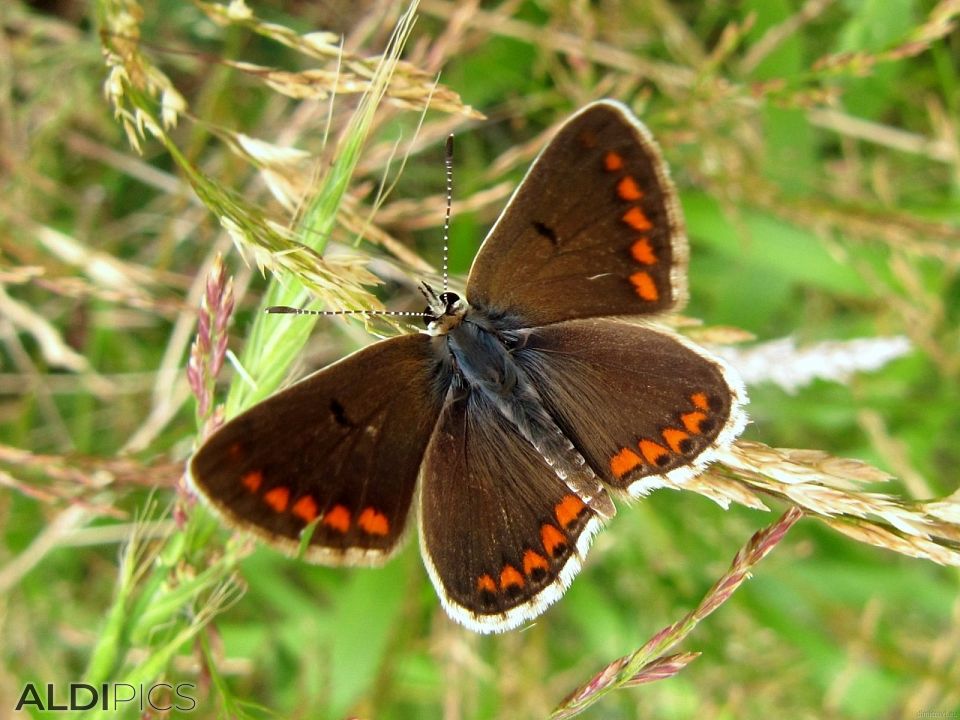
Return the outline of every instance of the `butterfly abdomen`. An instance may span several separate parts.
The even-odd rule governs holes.
[[[468,391],[482,393],[534,448],[560,478],[587,503],[600,502],[594,509],[603,516],[611,516],[614,510],[593,470],[546,409],[533,382],[515,360],[511,351],[493,325],[480,313],[474,311],[471,317],[447,334],[448,346],[453,357],[452,361]]]

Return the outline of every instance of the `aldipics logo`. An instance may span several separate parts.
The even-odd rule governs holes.
[[[25,686],[15,707],[15,712],[32,708],[42,711],[79,711],[95,709],[121,711],[135,706],[142,712],[149,710],[160,712],[174,711],[189,712],[196,708],[197,703],[190,693],[197,687],[191,683],[179,683],[175,685],[162,682],[147,686],[124,683],[102,683],[99,687],[86,683],[70,683],[66,689],[58,689],[51,683],[43,684],[29,683]]]

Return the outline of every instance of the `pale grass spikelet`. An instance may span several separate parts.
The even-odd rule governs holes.
[[[340,43],[340,36],[332,32],[314,31],[305,34],[301,36],[302,41],[309,47],[314,48],[317,53],[324,53],[331,47],[339,47]]]
[[[263,274],[271,273],[281,278],[288,274],[295,277],[313,292],[322,302],[335,307],[376,307],[379,301],[362,287],[376,284],[380,281],[365,268],[365,259],[358,257],[324,257],[311,248],[294,240],[290,228],[229,202],[222,208],[227,214],[218,216],[220,223],[230,236],[244,261],[253,264]]]
[[[187,103],[167,75],[140,52],[140,25],[144,12],[134,0],[121,0],[109,5],[109,10],[104,19],[105,32],[101,34],[105,64],[109,69],[104,84],[104,94],[114,109],[114,114],[122,123],[130,144],[137,152],[141,152],[140,142],[147,132],[162,141],[168,141],[164,129],[175,127],[180,115],[187,110]],[[158,104],[160,109],[159,120],[156,115]]]
[[[236,222],[232,218],[225,216],[220,216],[218,219],[221,225],[231,238],[239,255],[249,264],[248,253],[253,253],[253,250],[256,246],[254,242],[248,238],[245,230]],[[263,267],[257,262],[258,269],[263,273]]]
[[[882,338],[864,338],[842,341],[828,341],[797,349],[794,339],[789,337],[762,343],[746,349],[727,347],[716,348],[715,352],[736,368],[746,383],[773,382],[790,394],[818,379],[844,383],[856,372],[877,370],[896,358],[902,357],[912,350],[910,342],[904,335]]]
[[[762,501],[755,491],[744,484],[709,471],[683,482],[683,489],[695,492],[711,500],[724,509],[728,509],[733,502],[755,510],[769,511],[769,507]]]
[[[271,193],[283,206],[288,212],[295,212],[305,193],[309,182],[311,154],[298,148],[280,146],[240,133],[225,133],[230,140],[229,147],[259,169],[264,181]]]
[[[104,83],[104,96],[110,104],[115,110],[115,114],[119,114],[125,87],[129,80],[125,69],[120,62],[120,57],[112,53],[106,53],[105,62],[109,68]]]
[[[753,442],[739,441],[717,455],[719,463],[697,482],[685,484],[684,488],[712,497],[709,487],[716,476],[742,484],[751,492],[785,499],[850,537],[909,556],[924,558],[944,565],[960,565],[960,527],[955,520],[960,514],[960,504],[956,496],[929,503],[911,503],[889,494],[862,491],[857,485],[888,480],[888,474],[856,460],[834,458],[820,451],[780,449]]]
[[[245,21],[250,19],[253,17],[253,13],[243,0],[231,0],[229,4],[226,8],[226,14],[231,20],[238,21]]]
[[[960,489],[951,495],[939,501],[934,501],[922,504],[923,509],[931,516],[943,521],[960,527]]]
[[[235,8],[200,0],[195,0],[195,5],[214,22],[222,26],[237,24],[309,57],[335,64],[335,68],[312,68],[295,72],[243,63],[227,63],[261,79],[270,87],[290,97],[324,99],[334,95],[378,93],[377,79],[382,56],[363,57],[344,50],[340,36],[334,33],[314,31],[301,35],[289,28],[257,18],[243,2]],[[437,83],[434,73],[425,71],[410,63],[394,59],[392,63],[391,76],[383,93],[384,97],[399,106],[416,110],[432,109],[480,119],[483,115],[463,103],[458,93]]]
[[[180,115],[186,111],[188,107],[186,101],[176,88],[171,85],[164,87],[161,93],[161,113],[164,129],[170,129],[176,126]]]
[[[863,520],[827,518],[823,521],[832,528],[857,541],[890,550],[906,556],[929,560],[947,566],[960,567],[960,548],[956,547],[956,539],[953,548],[928,538],[901,534],[890,528]]]
[[[252,137],[243,133],[233,133],[232,135],[241,149],[249,160],[261,167],[269,167],[289,165],[295,165],[307,160],[311,157],[309,152],[297,148],[280,146],[269,142]]]

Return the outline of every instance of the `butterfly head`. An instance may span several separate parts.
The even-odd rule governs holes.
[[[423,312],[422,317],[428,333],[432,335],[444,335],[459,325],[464,317],[468,304],[455,293],[447,291],[437,294],[425,284],[423,292],[429,303]]]

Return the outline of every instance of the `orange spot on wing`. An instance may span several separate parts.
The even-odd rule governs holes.
[[[657,260],[656,256],[650,243],[649,239],[645,237],[641,237],[632,244],[631,249],[632,257],[638,262],[645,265],[651,265],[656,264]]]
[[[665,462],[665,459],[669,459],[669,451],[659,444],[647,439],[640,439],[639,446],[641,452],[649,464],[659,466]]]
[[[389,521],[385,515],[371,507],[367,507],[361,513],[358,519],[358,524],[362,530],[368,534],[383,536],[387,535],[389,531]]]
[[[576,521],[580,514],[586,507],[584,503],[580,498],[573,494],[567,494],[562,499],[555,507],[555,516],[562,527],[567,528]]]
[[[629,279],[633,285],[637,294],[642,299],[651,302],[659,300],[659,293],[651,275],[644,271],[640,271],[631,275]]]
[[[699,411],[694,411],[680,415],[681,420],[685,428],[690,432],[694,434],[699,434],[701,431],[700,426],[707,418],[706,413]]]
[[[502,569],[500,577],[500,584],[503,589],[513,586],[522,588],[524,585],[524,579],[518,570],[511,565],[507,564]]]
[[[631,450],[627,448],[623,448],[611,458],[610,465],[612,473],[618,480],[641,464],[641,460],[639,456]]]
[[[672,428],[668,428],[662,431],[662,436],[672,450],[676,453],[681,454],[684,452],[683,448],[685,441],[689,440],[689,434],[680,429]]]
[[[351,515],[349,510],[343,505],[337,504],[324,514],[322,524],[333,530],[341,533],[345,533],[349,530],[351,521]]]
[[[477,585],[478,590],[483,593],[490,593],[495,594],[497,591],[497,587],[493,578],[488,574],[484,574],[478,578]]]
[[[536,552],[528,549],[524,554],[523,563],[524,572],[527,576],[531,576],[534,572],[539,571],[545,572],[549,567],[549,563],[543,556]]]
[[[565,535],[553,525],[547,523],[541,526],[540,535],[543,546],[548,555],[555,558],[560,554],[565,551],[568,545]]]
[[[653,226],[651,222],[639,207],[634,206],[623,215],[623,221],[635,230],[642,232],[652,229]]]
[[[699,392],[691,395],[690,399],[694,406],[701,410],[705,411],[709,410],[709,405],[707,396],[704,392]]]
[[[258,470],[254,470],[245,474],[242,478],[241,483],[251,492],[256,493],[262,484],[263,478],[262,472]]]
[[[630,176],[625,176],[618,182],[617,189],[617,193],[622,200],[629,201],[635,201],[640,199],[643,195],[635,180]]]
[[[290,492],[288,488],[282,486],[271,489],[263,497],[264,501],[277,512],[285,512],[289,501]]]
[[[316,519],[318,515],[318,509],[315,501],[311,496],[307,495],[298,499],[294,504],[291,510],[293,514],[309,523]]]
[[[622,169],[623,165],[623,158],[617,153],[613,151],[606,152],[604,159],[604,166],[606,170],[612,172]]]

